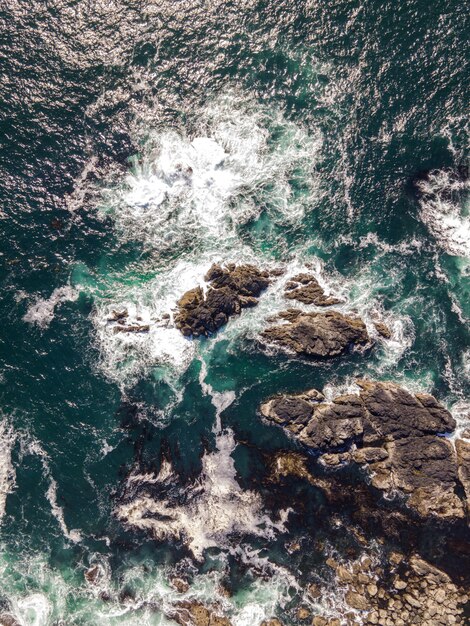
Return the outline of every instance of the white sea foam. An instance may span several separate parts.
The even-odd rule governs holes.
[[[121,189],[112,188],[107,191],[101,211],[113,217],[117,230],[124,239],[137,239],[158,250],[194,247],[198,241],[205,245],[226,246],[226,239],[236,237],[236,227],[258,217],[264,210],[273,221],[297,221],[318,194],[318,179],[311,174],[313,164],[317,161],[321,140],[319,133],[312,135],[283,118],[281,114],[260,105],[238,94],[230,94],[209,103],[199,111],[188,113],[194,131],[189,136],[185,129],[159,132],[146,130],[146,138],[141,158],[134,161],[133,173],[128,175]],[[308,193],[298,194],[293,187],[292,179],[298,185],[303,185]],[[271,141],[274,133],[277,141]]]
[[[46,299],[42,298],[38,298],[28,309],[23,318],[24,321],[37,325],[42,328],[47,328],[53,319],[54,317],[55,309],[60,303],[68,301],[73,301],[77,300],[79,294],[76,290],[69,286],[63,286],[65,287],[55,288],[50,297]]]
[[[231,430],[226,430],[218,436],[216,441],[217,449],[214,453],[205,453],[202,460],[202,472],[193,485],[184,488],[187,496],[186,504],[182,504],[160,495],[157,499],[145,490],[129,501],[119,504],[114,512],[125,525],[149,531],[159,540],[177,539],[185,541],[196,559],[201,561],[205,549],[216,546],[226,546],[229,535],[236,533],[256,535],[272,539],[276,532],[285,532],[285,518],[276,523],[263,513],[261,498],[256,492],[241,489],[236,479],[236,472],[232,455],[236,445]],[[173,484],[177,486],[177,479],[164,463],[156,481],[163,487]],[[134,492],[134,481],[131,476],[131,485]],[[149,480],[147,476],[143,485],[148,484]]]
[[[429,176],[418,184],[422,195],[420,203],[422,220],[426,224],[440,246],[451,255],[460,256],[470,258],[470,179],[460,180],[448,170],[434,170]]]
[[[83,539],[80,531],[68,528],[65,522],[63,508],[58,504],[57,497],[57,483],[54,479],[50,465],[50,458],[39,442],[28,435],[23,435],[22,442],[23,454],[28,454],[36,456],[40,459],[43,470],[43,477],[47,480],[49,484],[45,494],[50,506],[52,515],[55,517],[64,536],[73,543],[78,543]]]

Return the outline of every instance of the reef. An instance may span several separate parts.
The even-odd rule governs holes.
[[[177,311],[174,317],[176,327],[186,336],[207,336],[213,333],[226,324],[231,316],[239,314],[243,308],[257,306],[259,295],[270,285],[270,274],[249,264],[243,265],[228,264],[223,266],[214,263],[203,279],[208,283],[205,291],[199,286],[186,292],[177,303]]]
[[[464,518],[468,509],[470,465],[470,444],[459,439],[455,444],[444,435],[453,432],[456,423],[452,416],[433,396],[426,394],[414,394],[393,383],[358,380],[360,391],[326,401],[322,393],[314,389],[302,394],[284,394],[271,398],[261,405],[260,410],[263,417],[280,425],[309,450],[318,454],[319,463],[328,468],[339,468],[350,463],[362,467],[365,481],[389,497],[399,495],[404,497],[408,506],[423,517],[434,516],[447,520]]]

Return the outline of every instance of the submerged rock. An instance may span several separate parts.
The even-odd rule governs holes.
[[[306,273],[302,273],[295,276],[288,281],[285,288],[285,297],[288,299],[296,300],[305,304],[313,304],[317,306],[330,306],[342,302],[338,298],[325,295],[324,290],[313,275]]]
[[[342,355],[354,348],[365,348],[371,341],[364,322],[359,318],[350,317],[335,311],[330,311],[323,313],[306,313],[296,309],[290,309],[280,314],[276,319],[285,323],[266,329],[261,335],[264,339],[294,352],[299,355],[320,358],[329,358]]]
[[[229,264],[225,266],[214,264],[204,278],[209,284],[205,293],[200,286],[185,293],[178,302],[178,310],[174,317],[176,326],[185,336],[206,336],[216,331],[225,324],[232,315],[239,314],[242,308],[255,306],[262,291],[267,288],[270,283],[269,273],[261,270],[252,265],[239,265]]]
[[[429,394],[412,394],[394,383],[384,382],[358,381],[361,392],[337,397],[328,403],[317,389],[295,395],[284,394],[270,399],[260,406],[261,414],[267,419],[281,425],[306,446],[322,454],[320,458],[327,467],[338,467],[344,463],[356,463],[364,467],[373,486],[389,494],[399,492],[408,496],[407,504],[424,517],[434,515],[443,518],[462,518],[464,514],[464,503],[459,493],[465,490],[468,498],[470,485],[470,445],[462,441],[457,443],[458,458],[452,441],[440,435],[452,432],[456,424],[450,413]]]

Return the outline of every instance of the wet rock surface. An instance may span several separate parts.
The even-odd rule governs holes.
[[[267,328],[261,335],[264,339],[299,355],[317,358],[330,358],[340,356],[355,348],[364,349],[372,344],[364,322],[360,318],[347,316],[335,311],[329,311],[322,313],[306,313],[296,309],[290,309],[278,315],[276,320],[284,323]]]
[[[342,301],[335,297],[326,295],[323,288],[320,285],[315,277],[311,274],[305,273],[301,273],[291,278],[287,283],[285,289],[285,298],[298,301],[307,304],[313,304],[317,306],[329,306],[340,303]]]
[[[121,333],[147,333],[150,329],[150,324],[144,323],[141,318],[137,317],[131,321],[128,310],[125,308],[120,310],[112,310],[107,318],[107,322],[112,328],[114,334]]]
[[[360,392],[337,397],[328,403],[319,391],[315,390],[300,394],[283,394],[267,400],[259,409],[263,417],[282,426],[309,449],[320,454],[319,462],[328,468],[337,468],[347,464],[357,464],[365,470],[363,475],[372,486],[389,495],[399,493],[407,497],[406,504],[422,517],[436,516],[442,519],[459,519],[464,517],[468,502],[470,466],[470,445],[460,439],[455,445],[443,435],[452,432],[456,424],[450,413],[431,396],[426,394],[412,394],[394,383],[358,381]]]
[[[205,292],[201,287],[197,287],[185,293],[178,302],[178,309],[174,317],[176,327],[186,336],[207,336],[225,325],[231,316],[239,314],[243,308],[255,306],[262,291],[266,289],[270,283],[269,273],[261,270],[252,265],[239,265],[229,264],[225,266],[214,264],[205,276],[205,281],[209,284]]]
[[[217,608],[209,608],[202,603],[196,600],[180,601],[175,607],[175,611],[170,616],[176,623],[182,626],[232,626],[229,619],[221,615]]]
[[[341,565],[331,558],[327,560],[327,565],[334,570],[339,588],[343,590],[346,605],[355,611],[345,615],[341,623],[350,626],[358,624],[378,624],[382,626],[407,626],[412,623],[421,626],[441,626],[466,623],[464,613],[469,601],[468,591],[452,582],[446,573],[433,566],[415,554],[407,559],[402,553],[390,552],[386,558],[374,563],[371,559],[366,558]]]

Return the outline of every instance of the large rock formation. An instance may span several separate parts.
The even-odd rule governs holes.
[[[289,280],[286,285],[285,290],[285,296],[287,299],[296,300],[305,304],[313,304],[317,306],[330,306],[342,302],[338,298],[325,295],[323,288],[319,284],[315,277],[311,274],[305,273],[300,273]]]
[[[350,462],[365,467],[372,486],[389,494],[398,492],[408,496],[407,504],[422,516],[436,515],[442,518],[460,518],[464,516],[465,505],[461,493],[469,493],[470,457],[470,445],[462,441],[457,442],[457,454],[452,442],[442,435],[452,432],[456,424],[450,413],[429,394],[413,394],[393,383],[357,381],[361,392],[337,397],[328,403],[317,389],[295,395],[281,395],[270,399],[261,406],[261,412],[264,417],[281,425],[307,447],[321,453],[320,460],[326,466],[337,467]]]
[[[193,336],[208,335],[216,331],[225,324],[232,315],[239,314],[242,308],[255,306],[262,291],[267,288],[270,282],[269,273],[261,270],[252,265],[239,265],[229,264],[223,267],[214,263],[204,278],[209,284],[205,292],[201,287],[197,287],[185,293],[178,302],[178,310],[174,317],[177,328],[186,336]]]
[[[364,348],[370,345],[370,339],[364,322],[359,318],[347,316],[335,311],[330,311],[323,313],[307,313],[294,309],[290,309],[280,314],[277,318],[285,323],[268,328],[262,333],[262,337],[266,340],[301,355],[319,358],[329,358],[339,356],[355,348]]]
[[[415,554],[408,559],[401,553],[391,552],[386,559],[382,557],[379,565],[376,559],[366,557],[356,561],[342,564],[329,557],[327,564],[335,571],[337,583],[339,587],[338,594],[344,595],[346,605],[355,611],[346,612],[344,624],[351,626],[367,623],[372,625],[395,626],[406,626],[410,624],[441,626],[465,623],[465,607],[470,599],[465,589],[453,583],[445,572],[433,566]],[[327,620],[320,620],[313,624],[327,624]]]

